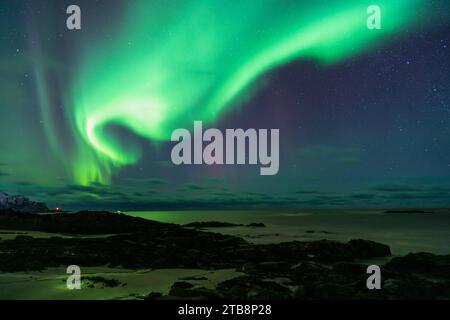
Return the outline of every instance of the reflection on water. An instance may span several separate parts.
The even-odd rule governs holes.
[[[129,212],[128,215],[164,222],[183,224],[200,221],[217,221],[238,224],[247,224],[255,222],[263,222],[267,228],[234,227],[209,229],[209,231],[213,231],[240,236],[253,243],[265,243],[291,241],[305,241],[323,239],[346,241],[356,238],[361,238],[381,242],[389,245],[394,254],[403,254],[424,251],[439,254],[450,254],[450,209],[433,209],[431,213],[409,213],[405,212],[391,213],[385,213],[385,210],[345,210],[341,209],[293,210],[274,209],[272,210],[222,211],[203,211]]]

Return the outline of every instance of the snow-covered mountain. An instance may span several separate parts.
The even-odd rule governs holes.
[[[4,192],[0,192],[0,209],[12,209],[17,211],[26,212],[45,212],[49,211],[48,207],[44,203],[31,201],[31,200],[23,196],[17,195],[12,196]]]

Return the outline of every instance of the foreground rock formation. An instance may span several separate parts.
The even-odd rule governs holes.
[[[366,266],[358,261],[368,258],[391,256],[391,251],[387,245],[365,240],[358,239],[343,243],[325,240],[309,242],[290,242],[277,244],[255,245],[237,237],[199,231],[173,224],[161,223],[119,214],[94,212],[85,212],[63,215],[39,215],[2,211],[0,215],[0,230],[30,230],[56,233],[90,235],[106,235],[101,238],[68,238],[54,237],[47,239],[40,239],[19,235],[14,240],[0,241],[0,271],[6,272],[29,271],[67,265],[124,267],[133,269],[152,268],[190,268],[213,269],[235,268],[246,275],[222,282],[213,290],[204,288],[199,280],[176,282],[167,297],[149,290],[148,299],[397,299],[408,298],[427,299],[450,298],[450,256],[439,256],[423,253],[394,258],[382,268],[382,290],[368,290],[366,286]]]

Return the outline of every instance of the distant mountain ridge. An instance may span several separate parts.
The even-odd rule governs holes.
[[[19,195],[13,195],[13,196],[3,192],[0,192],[0,210],[7,209],[11,209],[22,212],[48,212],[49,208],[44,203],[40,202],[31,201],[31,200],[23,196]]]

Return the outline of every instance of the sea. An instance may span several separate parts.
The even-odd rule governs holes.
[[[204,230],[238,236],[256,244],[278,243],[289,241],[309,241],[326,239],[346,242],[352,239],[363,239],[376,241],[390,246],[393,255],[403,255],[414,252],[430,252],[436,254],[450,254],[450,209],[425,209],[415,212],[404,210],[362,209],[263,209],[259,210],[207,210],[185,211],[145,211],[127,212],[128,215],[161,222],[181,224],[204,221],[216,221],[244,225],[235,227],[208,228]],[[266,227],[247,227],[251,223],[263,223]]]

